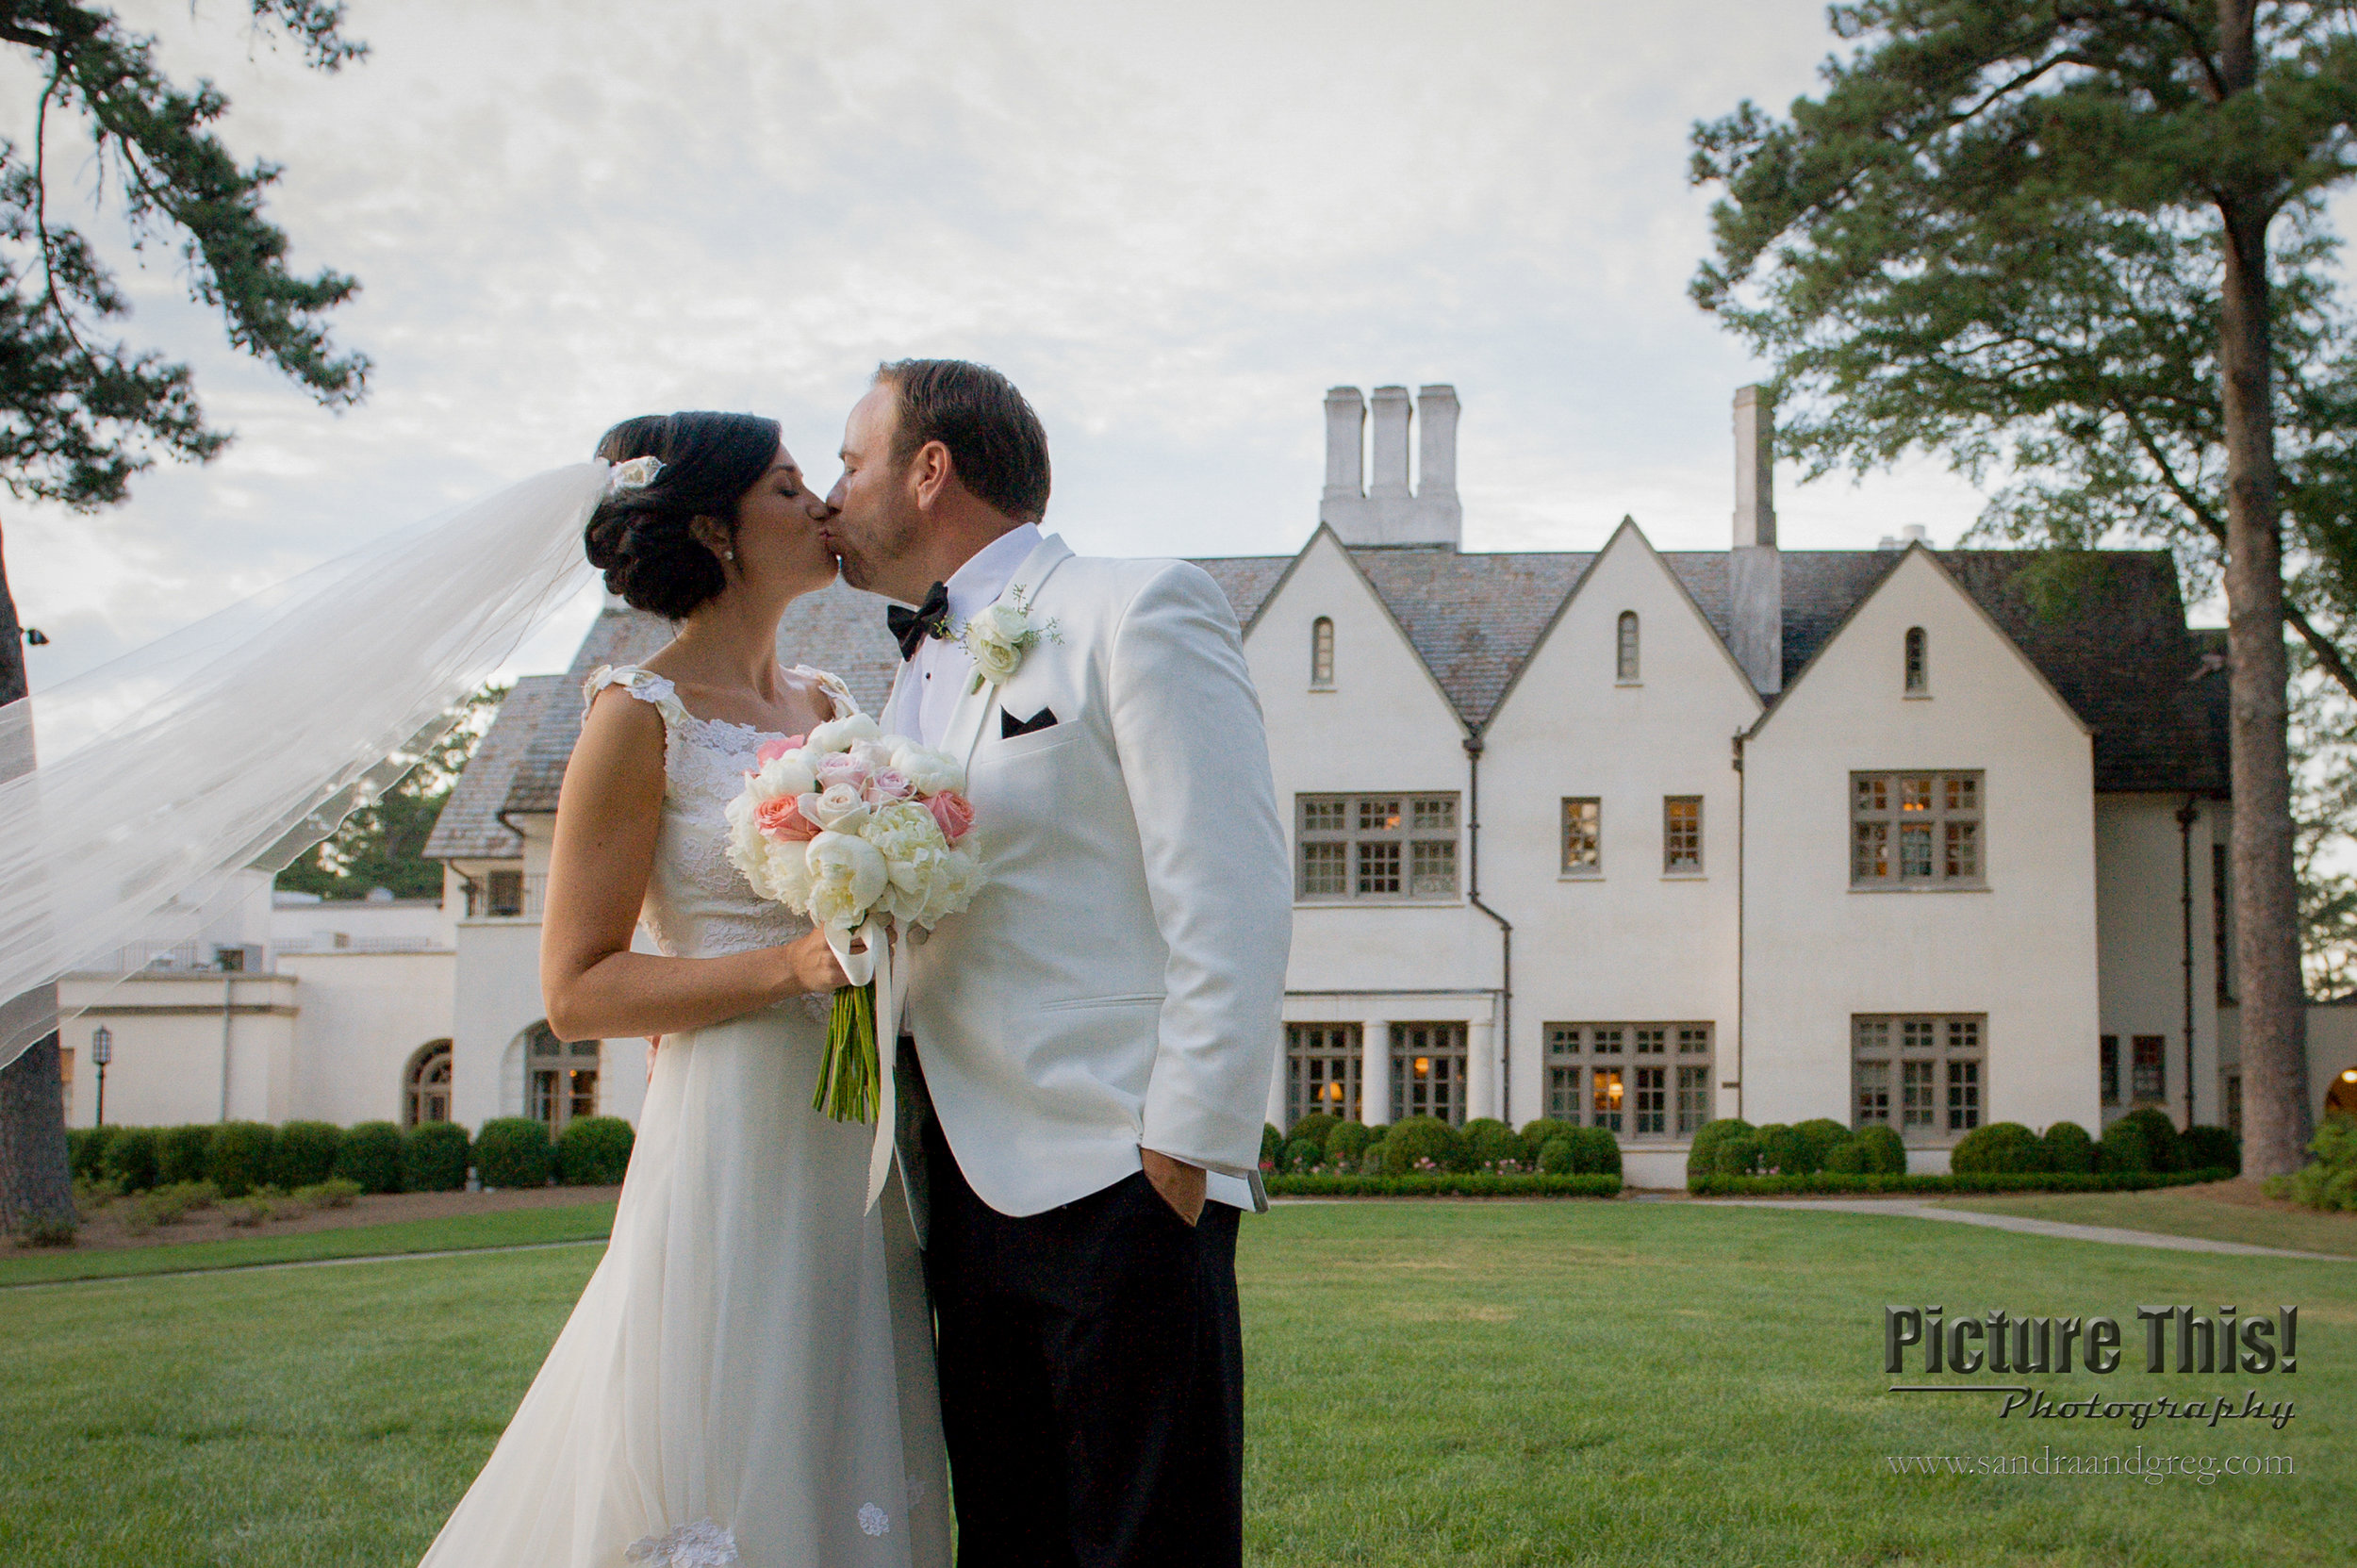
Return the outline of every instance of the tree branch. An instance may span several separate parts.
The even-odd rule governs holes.
[[[33,180],[33,219],[41,258],[44,286],[51,306],[66,335],[94,374],[99,373],[98,361],[79,337],[73,315],[58,294],[53,257],[53,242],[45,223],[45,124],[47,108],[58,89],[65,68],[65,57],[61,52],[37,107]]]
[[[2357,676],[2335,644],[2316,628],[2304,612],[2293,600],[2287,586],[2283,600],[2283,616],[2304,641],[2320,665],[2352,699],[2357,699]]]

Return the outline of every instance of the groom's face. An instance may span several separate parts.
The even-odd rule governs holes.
[[[914,602],[922,598],[927,584],[916,584],[913,592],[903,581],[923,520],[912,476],[914,465],[896,462],[894,450],[898,420],[897,388],[880,382],[860,400],[849,416],[841,454],[843,473],[827,500],[836,514],[822,527],[828,544],[840,558],[843,576],[849,586]]]

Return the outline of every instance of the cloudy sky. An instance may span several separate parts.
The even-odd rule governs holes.
[[[33,657],[39,687],[400,524],[585,453],[617,417],[701,405],[773,413],[813,476],[831,484],[843,414],[878,359],[915,354],[975,356],[1004,368],[1040,406],[1055,446],[1053,526],[1086,552],[1188,554],[1293,552],[1315,524],[1325,388],[1452,381],[1463,401],[1459,468],[1468,549],[1592,549],[1627,512],[1664,548],[1722,548],[1729,537],[1731,391],[1761,370],[1684,295],[1706,239],[1706,195],[1685,184],[1688,126],[1750,97],[1782,107],[1831,46],[1818,0],[1190,0],[1186,5],[694,0],[351,0],[349,29],[372,54],[334,77],[249,33],[236,0],[126,0],[176,75],[210,75],[231,100],[230,144],[287,165],[272,205],[304,266],[335,265],[364,282],[336,330],[377,365],[366,404],[334,416],[229,350],[168,258],[115,244],[139,338],[193,363],[210,414],[239,438],[218,462],[144,476],[129,504],[92,518],[8,503],[7,569],[25,618],[56,639]],[[1978,495],[1930,464],[1864,482],[1777,480],[1786,544],[1860,549],[1910,521],[1951,543],[1980,509]],[[0,132],[25,142],[38,81],[12,51],[0,56]],[[51,168],[88,196],[93,172],[69,124],[52,120]],[[518,655],[526,669],[561,665],[590,603]],[[78,221],[113,244],[121,223],[103,208]]]

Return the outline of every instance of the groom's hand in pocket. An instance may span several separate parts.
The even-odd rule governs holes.
[[[1206,1176],[1204,1169],[1151,1149],[1141,1149],[1144,1169],[1154,1189],[1180,1218],[1191,1227],[1197,1223],[1205,1202]]]

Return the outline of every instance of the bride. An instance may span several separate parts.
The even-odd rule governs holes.
[[[813,1567],[946,1564],[949,1531],[929,1310],[902,1197],[865,1208],[870,1131],[811,1109],[830,995],[843,975],[821,936],[787,911],[756,898],[725,858],[725,808],[760,744],[857,711],[849,691],[832,674],[777,664],[776,629],[788,602],[831,582],[836,569],[817,527],[829,515],[766,419],[713,412],[626,421],[600,444],[618,475],[586,524],[587,554],[616,594],[679,625],[675,639],[641,667],[600,668],[586,684],[584,727],[562,786],[550,868],[540,965],[549,1022],[562,1039],[661,1037],[608,1249],[489,1461],[425,1556],[426,1568]],[[632,950],[642,922],[658,952]]]

